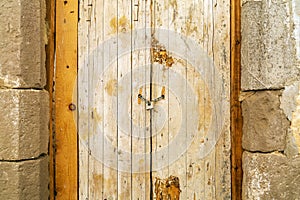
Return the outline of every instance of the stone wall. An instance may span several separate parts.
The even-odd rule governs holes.
[[[300,5],[296,5],[296,0],[243,0],[241,17],[242,25],[242,48],[241,52],[242,56],[241,60],[242,68],[242,90],[240,100],[242,101],[243,123],[243,132],[242,145],[244,150],[243,157],[243,199],[299,199],[300,195],[300,104],[300,42]]]
[[[41,0],[34,1],[30,0],[14,1],[16,0],[2,0],[0,3],[0,104],[1,111],[0,116],[0,199],[8,200],[13,199],[31,200],[38,199],[48,199],[49,194],[48,189],[49,177],[48,164],[49,112],[49,97],[48,92],[43,89],[46,83],[45,52],[46,35],[45,16],[45,2]]]

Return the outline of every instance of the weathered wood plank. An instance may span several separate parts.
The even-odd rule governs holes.
[[[79,93],[78,98],[78,111],[79,117],[78,121],[79,145],[78,149],[79,157],[79,199],[85,199],[89,198],[89,161],[88,142],[87,144],[89,130],[88,118],[89,115],[88,110],[88,74],[88,56],[89,52],[88,37],[88,2],[83,0],[79,1],[79,9],[81,12],[79,13],[78,32],[78,84],[78,89]]]
[[[222,78],[224,81],[226,98],[226,102],[230,102],[230,38],[230,2],[226,1],[220,2],[215,1],[213,9],[215,21],[214,26],[214,39],[213,43],[214,59],[215,66],[221,73]],[[230,151],[231,147],[230,140],[230,121],[229,113],[230,111],[229,104],[228,104],[222,106],[226,107],[228,117],[225,122],[225,125],[223,129],[216,145],[215,152],[216,150],[215,156],[216,162],[215,166],[216,170],[215,177],[215,187],[216,199],[231,199],[231,184],[228,184],[231,182],[230,165]]]
[[[150,76],[152,77],[152,87],[151,85],[152,94],[150,98],[155,99],[159,98],[165,92],[165,99],[153,103],[154,108],[151,110],[152,134],[153,137],[152,142],[152,163],[153,167],[152,178],[153,176],[152,182],[154,193],[154,198],[158,198],[157,189],[155,183],[157,179],[166,179],[169,175],[169,165],[168,167],[169,155],[168,147],[169,139],[169,95],[169,77],[169,73],[168,68],[165,63],[165,58],[162,57],[169,54],[169,50],[167,45],[168,41],[167,35],[161,35],[159,31],[163,29],[168,31],[169,27],[169,22],[168,1],[159,1],[155,0],[152,4],[151,11],[151,16],[152,20],[151,27],[151,37],[152,41],[151,46],[151,60],[152,71]],[[164,44],[161,42],[164,41]]]
[[[108,140],[107,142],[104,142],[104,146],[103,159],[105,166],[103,172],[104,179],[103,194],[104,199],[118,199],[118,157],[117,153],[118,149],[118,133],[117,116],[118,118],[117,108],[118,82],[117,84],[118,74],[118,68],[117,61],[112,59],[118,55],[117,43],[109,48],[105,46],[103,51],[104,53],[103,57],[104,63],[109,63],[109,66],[103,65],[104,69],[103,82],[104,82],[102,90],[104,91],[104,114],[103,118],[104,126],[104,130],[103,132],[105,141]],[[118,0],[112,1],[104,1],[104,13],[103,11],[104,19],[104,41],[108,40],[115,37],[119,30],[118,23]]]
[[[49,188],[50,200],[54,200],[55,196],[55,165],[54,161],[55,149],[55,144],[53,126],[53,117],[54,107],[53,103],[54,97],[53,95],[54,85],[53,86],[54,79],[55,45],[55,1],[47,0],[46,3],[46,20],[49,26],[48,35],[48,42],[46,46],[46,62],[47,78],[47,82],[46,89],[49,93],[49,113],[50,117],[49,126],[49,175],[50,173]]]
[[[57,194],[56,199],[76,199],[78,194],[77,190],[78,186],[77,181],[78,181],[77,138],[77,134],[75,122],[76,117],[76,113],[75,109],[77,104],[76,99],[76,94],[74,94],[74,89],[76,92],[77,60],[77,32],[78,10],[78,1],[56,1],[56,79],[56,85],[55,96],[56,100],[55,104],[56,140],[56,153],[55,157],[56,165],[55,169],[56,181],[56,190]]]
[[[89,98],[88,108],[94,114],[88,113],[89,122],[88,143],[90,148],[88,160],[88,165],[81,165],[87,168],[89,182],[87,188],[90,198],[118,198],[147,199],[151,198],[151,188],[155,193],[154,177],[164,179],[171,175],[178,177],[181,188],[181,199],[228,199],[230,185],[229,174],[229,110],[225,110],[229,105],[229,4],[225,2],[218,2],[214,0],[201,1],[178,1],[174,0],[156,1],[117,1],[109,2],[103,1],[103,13],[100,7],[94,10],[95,15],[91,15],[91,23],[96,23],[89,28],[89,49],[93,49],[93,45],[99,41],[112,41],[110,45],[103,47],[103,55],[96,58],[102,58],[103,69],[99,71],[95,64],[102,61],[89,58],[88,69],[88,83]],[[147,99],[150,99],[150,86],[152,100],[164,93],[166,98],[154,103],[154,109],[146,111],[136,98],[139,92]],[[144,29],[147,35],[147,27],[151,27],[152,35],[148,34],[144,41],[152,40],[151,56],[152,64],[150,60],[150,49],[143,49],[139,35],[139,28]],[[153,157],[152,164],[152,184],[150,176],[151,165],[149,157],[151,144]],[[94,120],[91,116],[95,117],[95,113],[100,115],[101,121]],[[145,155],[144,159],[136,156],[138,151]],[[136,13],[135,3],[139,4],[139,13]],[[96,138],[102,135],[102,145]],[[203,51],[192,52],[201,46]],[[153,137],[150,145],[150,131],[152,131]],[[173,60],[171,64],[166,62],[169,58]],[[130,35],[130,39],[126,38],[126,32]],[[102,39],[100,29],[104,30]],[[92,151],[101,152],[94,155]],[[151,76],[152,83],[148,84]],[[92,4],[97,6],[97,1]],[[124,53],[124,48],[128,50]]]
[[[204,5],[203,9],[204,25],[204,51],[207,52],[208,56],[212,58],[213,62],[215,57],[214,52],[214,48],[213,43],[215,31],[214,28],[214,18],[215,18],[213,10],[214,2],[213,0],[208,0]],[[216,199],[214,190],[215,188],[215,161],[215,147],[204,159],[204,189],[205,199],[207,199],[211,200]],[[214,79],[213,77],[205,77],[205,82],[207,82],[211,80],[213,83]],[[209,142],[214,142],[216,139],[215,132],[213,136]],[[214,69],[210,76],[215,76]],[[213,95],[213,91],[208,91]]]
[[[149,65],[150,57],[150,49],[139,49],[142,47],[146,47],[147,43],[149,44],[150,38],[149,32],[147,40],[147,33],[145,29],[150,24],[146,20],[150,18],[150,14],[146,11],[149,6],[149,1],[134,0],[132,3],[132,33],[131,31],[132,39],[132,88],[132,152],[132,199],[148,199],[149,195],[147,194],[149,183],[149,179],[147,180],[148,171],[149,167],[147,167],[147,142],[149,139],[147,136],[147,128],[149,129],[150,122],[149,113],[146,109],[144,101],[138,99],[139,92],[144,97],[148,98],[147,96],[149,89],[147,82],[150,78],[146,76]],[[142,35],[142,40],[140,39]]]
[[[103,145],[95,135],[103,133],[102,117],[103,113],[103,97],[102,93],[98,91],[99,77],[101,77],[101,70],[99,56],[102,52],[100,47],[99,40],[102,42],[103,27],[101,23],[97,22],[102,20],[103,6],[102,2],[94,0],[90,0],[88,3],[89,14],[88,15],[89,19],[88,23],[89,53],[88,63],[89,62],[88,70],[89,78],[88,83],[89,93],[89,104],[88,108],[89,112],[89,137],[88,142],[89,146],[88,150],[89,152],[89,163],[88,168],[89,176],[89,199],[103,199],[102,195],[103,187],[104,182],[102,173],[103,171],[103,164],[99,158],[99,153],[104,152]]]
[[[242,198],[242,179],[243,175],[242,168],[242,151],[243,153],[242,144],[242,120],[241,105],[239,101],[239,96],[241,89],[241,63],[240,59],[241,45],[241,7],[241,0],[231,0],[231,11],[230,9],[231,17],[231,27],[230,31],[231,45],[231,54],[230,65],[231,77],[230,81],[231,95],[230,99],[231,109],[230,111],[231,115],[230,121],[231,125],[231,146],[232,144],[231,153],[231,177],[232,185],[231,183],[232,199],[237,200]]]
[[[118,14],[117,12],[118,28],[117,36],[118,41],[117,74],[117,89],[118,93],[117,95],[118,107],[117,112],[118,138],[118,198],[123,199],[132,199],[132,133],[132,121],[129,119],[132,119],[132,103],[133,99],[132,88],[132,57],[131,53],[132,49],[132,42],[131,38],[125,37],[131,33],[132,27],[132,10],[133,6],[131,1],[118,0]],[[120,125],[125,121],[127,121],[128,126],[123,127]],[[123,49],[130,49],[126,53],[126,55],[122,55]]]

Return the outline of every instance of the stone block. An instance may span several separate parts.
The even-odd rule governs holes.
[[[33,160],[18,162],[8,162],[0,161],[0,199],[7,200],[48,200],[49,193],[48,188],[49,181],[48,162],[48,157],[43,157],[37,160]]]
[[[251,1],[247,0],[242,6],[241,21],[242,36],[241,55],[242,76],[241,77],[243,91],[250,90],[273,89],[280,89],[296,80],[300,79],[300,68],[297,62],[296,42],[293,36],[294,35],[293,16],[291,12],[291,1],[284,1],[280,0],[268,1],[261,0]]]
[[[299,184],[300,186],[300,157],[289,159],[282,154],[278,153],[263,154],[259,153],[254,153],[244,152],[243,155],[243,187],[242,191],[243,200],[270,199],[289,199],[294,200],[299,199],[300,195]]]
[[[9,0],[4,0],[0,2],[0,50],[0,87],[9,88],[43,88],[46,82],[45,55],[46,32],[45,19],[45,4],[44,0],[34,0],[36,1],[28,0],[17,1]]]
[[[290,123],[286,116],[280,108],[280,99],[281,91],[258,91],[249,96],[242,101],[243,125],[243,131],[242,144],[243,148],[249,151],[259,151],[263,152],[282,151],[284,150],[286,142],[286,137],[290,124]]]
[[[0,106],[1,110],[0,121],[0,160],[20,160],[24,159],[35,158],[43,154],[47,154],[48,150],[49,126],[49,96],[47,91],[39,90],[24,90],[6,89],[4,90],[0,90]]]

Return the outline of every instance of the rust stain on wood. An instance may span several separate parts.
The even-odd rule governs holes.
[[[112,96],[116,96],[117,94],[117,81],[116,79],[112,79],[108,81],[105,87],[105,91],[106,91],[108,95]]]
[[[118,19],[116,18],[118,17],[113,17],[110,21],[110,26],[112,30],[111,31],[112,34],[119,32],[125,32],[129,31],[132,27],[130,23],[130,20],[126,18],[127,17],[123,15],[123,16]]]
[[[153,39],[152,44],[151,52],[152,54],[153,62],[156,62],[163,65],[167,67],[172,67],[173,63],[174,65],[174,60],[172,56],[169,55],[165,47],[159,44],[159,42],[155,39]]]
[[[178,9],[177,0],[171,0],[169,4],[171,4],[169,5],[173,8],[172,23],[175,21],[178,11]]]
[[[92,117],[95,121],[97,123],[103,122],[102,121],[102,116],[98,115],[100,114],[98,113],[96,108],[93,108]]]
[[[103,175],[101,174],[93,174],[93,184],[94,190],[101,189],[102,185]]]
[[[188,36],[192,34],[194,32],[198,32],[198,30],[197,25],[196,27],[193,23],[193,9],[194,9],[192,5],[189,9],[189,12],[186,24],[186,35],[188,35]]]
[[[180,185],[179,178],[171,175],[171,176],[165,179],[163,179],[156,177],[155,186],[155,191],[156,199],[159,200],[179,200],[180,198],[180,194],[181,190],[180,189]]]

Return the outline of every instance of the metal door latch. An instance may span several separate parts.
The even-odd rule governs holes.
[[[139,21],[138,14],[139,16],[139,0],[138,2],[134,4],[134,8],[135,10],[134,15],[135,13],[134,20],[135,21]]]
[[[146,109],[149,110],[153,109],[154,105],[154,103],[159,101],[165,99],[165,86],[163,86],[161,92],[161,96],[157,98],[151,100],[147,100],[144,96],[143,98],[142,92],[142,88],[139,89],[138,100],[138,104],[141,104],[142,101],[144,101],[146,105]]]

